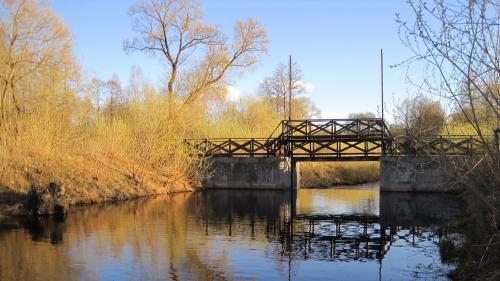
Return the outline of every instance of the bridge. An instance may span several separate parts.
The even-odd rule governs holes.
[[[444,159],[451,156],[471,156],[483,153],[480,140],[474,136],[456,135],[444,135],[415,138],[405,136],[397,137],[393,136],[382,118],[361,118],[359,119],[318,119],[282,120],[268,138],[222,138],[186,139],[185,143],[190,147],[201,157],[210,158],[215,167],[215,178],[220,174],[223,178],[236,177],[233,171],[229,174],[227,169],[233,169],[236,162],[238,167],[248,165],[261,167],[253,167],[249,171],[243,170],[235,174],[242,175],[250,175],[245,180],[252,180],[268,166],[274,166],[279,165],[280,169],[288,170],[292,174],[289,185],[298,184],[297,162],[306,161],[381,161],[381,177],[383,182],[400,181],[408,181],[407,177],[414,177],[415,169],[422,169],[436,170],[444,165]],[[440,174],[425,180],[424,185],[436,180],[443,186],[446,176],[441,169]],[[268,180],[279,182],[287,181],[270,170],[268,176]],[[405,175],[399,175],[394,178],[391,174],[404,172],[404,165],[414,167]],[[246,186],[241,187],[255,188],[255,186]],[[231,187],[229,183],[223,187]],[[410,186],[416,184],[412,182]]]
[[[379,161],[382,155],[472,155],[479,152],[480,142],[478,138],[466,135],[449,135],[429,136],[420,138],[400,137],[393,137],[385,123],[381,118],[365,118],[361,119],[320,119],[282,120],[269,137],[265,138],[220,138],[188,139],[184,141],[190,146],[196,148],[200,156],[207,157],[267,157],[278,156],[291,157],[295,160],[301,161]]]

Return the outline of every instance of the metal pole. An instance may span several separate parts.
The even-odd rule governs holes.
[[[283,111],[284,109],[283,115],[284,113],[283,118],[283,120],[286,120],[287,118],[286,104],[287,96],[286,98],[286,93],[284,93],[283,100]]]
[[[381,109],[382,127],[381,125],[382,133],[382,155],[386,154],[385,153],[386,148],[384,136],[385,134],[385,130],[384,111],[384,87],[383,83],[384,79],[383,74],[383,49],[380,49],[380,58],[381,78]]]
[[[293,159],[293,145],[290,138],[291,134],[290,129],[289,132],[289,146],[290,152],[289,159],[291,166],[290,173],[291,177],[290,180],[291,186],[291,190],[292,194],[294,192],[295,168],[296,163]],[[291,121],[291,112],[292,108],[291,104],[292,94],[292,59],[290,54],[289,57],[289,86],[289,111],[288,120]],[[289,122],[289,127],[291,124],[291,122]]]
[[[380,52],[380,56],[381,62],[380,60],[381,66],[380,64],[381,68],[381,113],[382,121],[384,121],[384,80],[383,63],[383,49],[381,49]]]
[[[289,59],[289,115],[288,119],[291,120],[291,115],[292,107],[291,102],[292,104],[292,58],[290,54]]]

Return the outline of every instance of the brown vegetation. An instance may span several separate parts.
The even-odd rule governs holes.
[[[300,167],[301,187],[306,188],[318,188],[331,187],[337,185],[351,185],[360,184],[378,181],[380,175],[379,162],[333,162],[329,163],[315,162],[301,162]]]
[[[395,123],[391,128],[391,132],[396,135],[404,135],[410,137],[418,137],[440,135],[442,132],[446,122],[444,109],[438,101],[434,101],[424,96],[420,95],[413,98],[406,99],[400,104],[396,106],[394,111]]]

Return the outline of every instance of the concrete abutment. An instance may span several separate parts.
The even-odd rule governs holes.
[[[292,186],[296,190],[300,183],[299,165],[296,161],[292,161],[289,157],[217,157],[209,159],[210,167],[207,174],[202,181],[202,187],[210,189],[269,189],[290,190]]]
[[[300,188],[300,162],[287,157],[279,157],[216,157],[209,159],[210,167],[202,182],[202,187],[209,189],[264,189],[287,190]],[[419,192],[444,192],[451,191],[450,178],[447,168],[448,164],[446,157],[422,155],[418,156],[382,156],[380,160],[380,187],[380,191]]]
[[[380,182],[381,180],[380,191],[420,192],[446,192],[451,191],[450,176],[448,169],[448,161],[446,157],[438,156],[416,155],[418,156],[385,156],[381,157],[380,169]]]

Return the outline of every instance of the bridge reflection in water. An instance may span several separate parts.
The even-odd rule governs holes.
[[[459,222],[460,214],[457,202],[451,194],[421,193],[415,194],[390,192],[379,194],[378,190],[370,188],[366,189],[339,189],[334,191],[332,196],[332,190],[316,190],[315,194],[306,190],[299,190],[297,194],[278,192],[266,192],[266,200],[252,200],[255,191],[244,191],[238,194],[234,192],[221,190],[208,192],[203,195],[207,209],[213,211],[205,217],[206,235],[210,234],[213,220],[227,215],[227,219],[221,223],[227,226],[227,235],[234,235],[233,225],[246,220],[249,227],[247,235],[254,236],[257,228],[265,233],[266,238],[278,241],[280,247],[276,252],[298,259],[333,260],[343,261],[356,260],[360,261],[381,260],[390,249],[395,240],[404,241],[413,246],[417,246],[421,241],[437,238],[438,244],[441,239],[458,234],[457,226]],[[333,203],[327,211],[324,204]],[[339,200],[344,204],[334,204]],[[306,198],[314,195],[319,198]],[[301,199],[302,193],[306,199]],[[345,211],[350,207],[350,213]]]
[[[297,195],[282,191],[229,191],[221,190],[147,198],[123,203],[84,207],[69,215],[65,222],[43,220],[25,222],[23,232],[17,228],[0,230],[0,252],[5,253],[16,253],[15,257],[2,255],[0,259],[0,280],[44,280],[99,279],[118,280],[127,279],[218,280],[260,279],[269,280],[320,280],[328,276],[342,276],[341,279],[364,280],[390,279],[397,280],[414,279],[418,277],[447,280],[444,274],[452,267],[440,259],[438,245],[441,240],[457,234],[458,207],[449,195],[378,193],[378,186],[322,190],[299,190]]]

